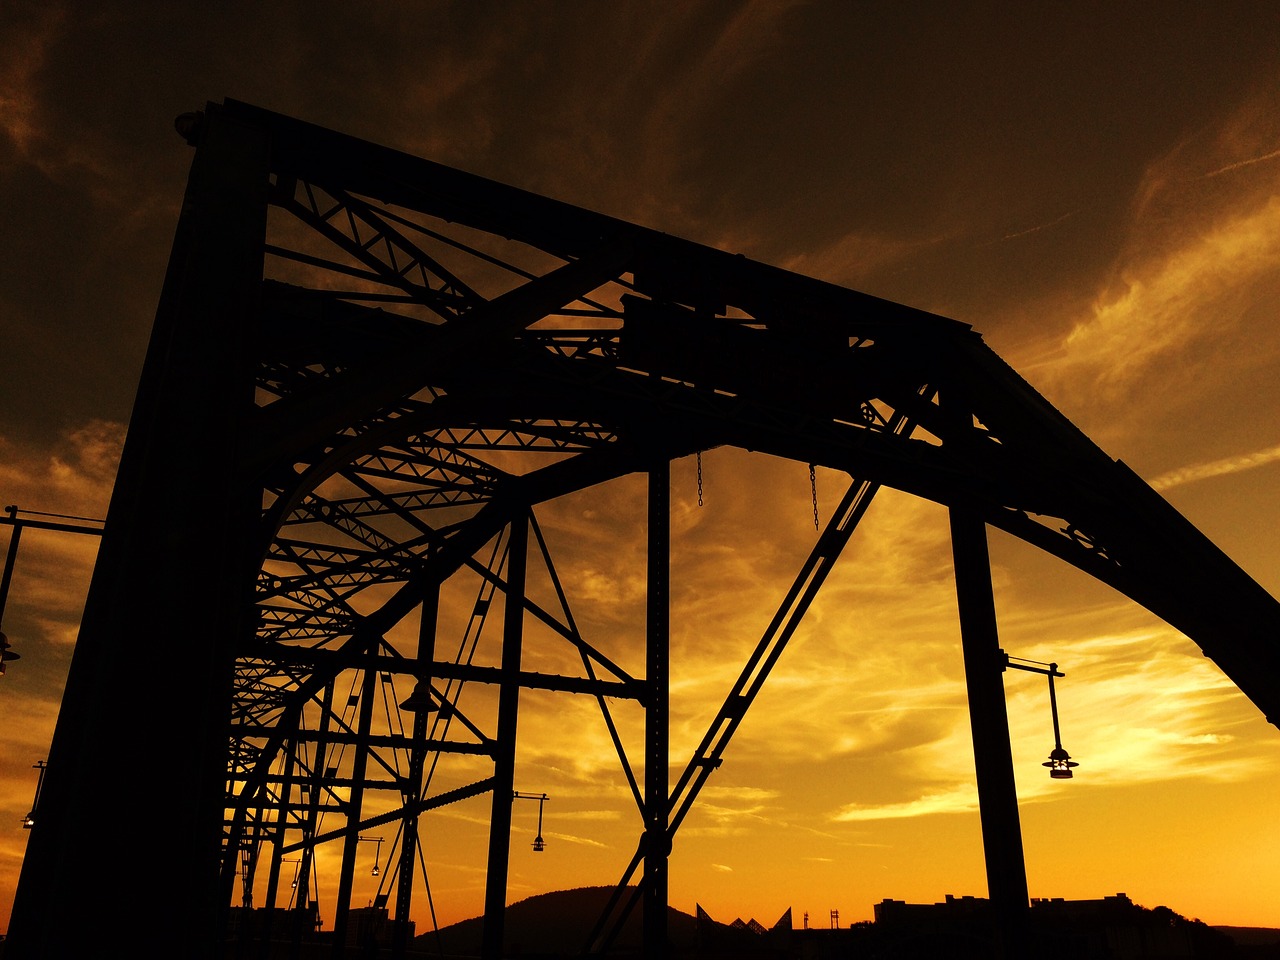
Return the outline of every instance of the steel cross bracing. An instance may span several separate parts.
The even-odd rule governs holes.
[[[667,801],[667,844],[673,845],[677,830],[691,810],[700,791],[715,770],[719,768],[731,740],[837,560],[875,496],[879,485],[855,479],[843,496],[743,668],[678,779]],[[631,912],[641,900],[643,889],[629,886],[646,855],[645,837],[641,840],[598,921],[587,938],[583,952],[605,949],[615,941]],[[908,417],[895,414],[888,426],[897,436],[911,431]],[[918,392],[928,393],[927,386]]]
[[[100,891],[83,871],[121,862],[107,838],[77,826],[74,796],[89,783],[115,797],[131,795],[120,765],[96,758],[106,728],[131,729],[152,715],[102,691],[128,688],[135,664],[172,662],[175,623],[203,665],[184,664],[182,684],[164,685],[156,750],[189,808],[157,810],[156,822],[193,880],[156,910],[179,918],[154,934],[219,941],[231,927],[209,904],[332,909],[335,954],[341,954],[361,836],[388,827],[377,898],[405,920],[433,859],[430,811],[489,796],[497,827],[508,821],[516,718],[522,690],[591,698],[645,829],[591,945],[606,946],[644,892],[624,889],[639,869],[665,887],[664,857],[707,779],[731,754],[729,742],[880,486],[894,487],[977,517],[1075,565],[1148,607],[1196,641],[1270,718],[1280,717],[1280,606],[1128,469],[1105,455],[962,324],[550,200],[230,100],[184,125],[197,151],[174,251],[42,798],[42,823],[61,819],[62,833],[33,830],[11,930],[14,957],[52,911],[111,912],[111,899],[75,904],[63,877]],[[650,609],[646,662],[629,646],[580,627],[582,601],[556,564],[564,545],[538,519],[554,501],[636,473],[660,485],[671,461],[722,445],[748,449],[845,472],[852,482],[674,787],[647,781],[625,741],[643,713],[647,770],[664,747],[666,619]],[[490,838],[485,955],[499,954],[507,837],[500,828]],[[195,621],[183,601],[192,580],[212,591],[208,619]],[[173,461],[190,481],[181,501],[148,464]],[[665,497],[651,489],[650,543],[664,551]],[[200,502],[190,530],[175,530],[160,507]],[[255,921],[235,918],[244,943],[267,932]],[[646,925],[647,953],[660,955],[661,924]],[[192,571],[158,559],[185,545]],[[661,565],[650,565],[651,590],[663,591]],[[128,660],[112,655],[127,636]]]

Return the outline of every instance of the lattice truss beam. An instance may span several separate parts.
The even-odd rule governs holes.
[[[846,472],[851,484],[666,802],[669,843],[880,485],[967,510],[1124,592],[1194,639],[1270,718],[1280,718],[1280,606],[1120,462],[1110,459],[996,356],[968,326],[569,206],[229,100],[189,127],[200,158],[218,128],[264,149],[265,233],[238,357],[246,379],[234,450],[233,496],[253,505],[244,548],[234,555],[247,580],[230,675],[221,875],[224,897],[250,903],[267,855],[267,900],[283,906],[290,859],[305,901],[325,864],[337,863],[339,910],[348,897],[359,836],[386,827],[385,889],[406,916],[414,872],[425,868],[416,820],[428,810],[503,788],[502,690],[519,687],[593,698],[641,814],[646,802],[620,713],[653,704],[656,691],[637,657],[581,630],[538,511],[552,500],[710,448],[732,445]],[[511,642],[548,648],[553,671],[521,669]],[[605,943],[634,903],[621,890],[593,937]],[[643,838],[621,880],[630,881],[646,854]],[[199,213],[187,215],[179,238],[199,233]],[[462,619],[442,614],[465,604]]]

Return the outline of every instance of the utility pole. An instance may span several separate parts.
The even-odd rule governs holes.
[[[12,526],[12,531],[7,548],[3,570],[0,576],[0,627],[2,624],[22,533],[25,527],[98,536],[102,535],[102,520],[70,515],[22,510],[14,504],[4,508],[7,517],[0,517],[0,525]],[[7,636],[0,629],[0,677],[5,675],[7,663],[21,658],[19,654],[12,652]],[[33,517],[54,518],[49,520],[29,519]],[[60,520],[81,522],[79,523],[57,522]],[[86,526],[82,524],[95,524],[98,526]],[[20,512],[25,517],[19,518]]]

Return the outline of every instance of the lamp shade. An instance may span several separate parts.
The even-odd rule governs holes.
[[[437,709],[429,683],[422,681],[418,681],[408,698],[399,704],[401,709],[410,712],[430,712]]]
[[[1069,779],[1073,777],[1072,769],[1080,765],[1071,760],[1069,754],[1061,747],[1057,745],[1051,752],[1047,761],[1041,765],[1050,768],[1050,776],[1054,779]]]

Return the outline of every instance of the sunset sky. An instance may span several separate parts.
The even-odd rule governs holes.
[[[280,3],[68,3],[9,0],[0,15],[0,506],[103,517],[191,159],[172,118],[230,96],[576,204],[966,322],[1101,447],[1147,480],[1275,597],[1280,594],[1280,12],[1275,3],[1068,3],[1021,13],[1023,4],[847,2],[513,3]],[[986,892],[945,509],[887,489],[878,498],[676,841],[671,870],[672,906],[773,922],[785,909],[858,921],[883,897],[919,902]],[[1058,663],[1063,744],[1081,764],[1074,782],[1051,781],[1040,764],[1053,742],[1043,679],[1011,672],[1005,676],[1031,896],[1089,898],[1119,893],[1216,924],[1280,926],[1280,733],[1188,639],[1105,586],[1020,542],[991,532],[1001,643],[1013,655]],[[723,448],[704,455],[704,506],[698,506],[693,462],[673,465],[673,765],[682,765],[814,540],[807,467]],[[0,682],[0,932],[7,928],[39,759],[45,757],[96,547],[92,538],[28,530],[2,625],[21,657]],[[517,805],[509,897],[617,880],[640,824],[596,738],[565,743],[576,718],[530,694],[522,724],[516,789],[548,793],[545,854],[529,852],[537,805]],[[584,493],[539,515],[586,589],[634,629],[643,606],[643,483],[617,481],[605,517]],[[479,913],[487,800],[436,815],[442,866],[431,882],[442,924]],[[819,470],[819,506],[831,508],[849,479]],[[140,834],[138,856],[155,858],[157,884],[177,869]],[[159,761],[139,764],[139,791],[162,790]]]

